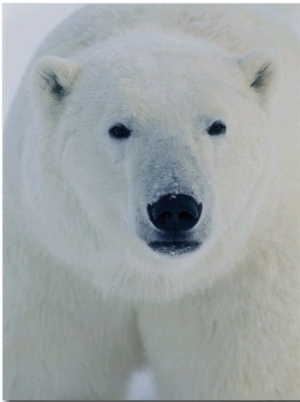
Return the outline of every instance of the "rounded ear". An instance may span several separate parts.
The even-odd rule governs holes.
[[[62,105],[65,99],[71,92],[74,83],[80,71],[80,66],[75,62],[55,56],[45,56],[37,62],[33,72],[32,81],[33,79],[33,88],[32,95],[34,103],[39,107],[43,107],[50,111]]]
[[[276,90],[280,76],[280,62],[276,54],[270,48],[259,48],[241,57],[237,60],[245,75],[249,86],[252,90],[256,91],[263,104],[267,103]]]

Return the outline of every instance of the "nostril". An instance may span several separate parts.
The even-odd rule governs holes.
[[[164,232],[181,231],[186,231],[192,229],[198,222],[200,218],[202,210],[202,204],[197,202],[193,197],[183,194],[176,195],[172,194],[164,195],[156,202],[148,206],[148,213],[150,220],[156,228]]]
[[[182,221],[188,222],[189,221],[195,219],[195,216],[188,212],[184,211],[185,212],[180,212],[178,215],[179,220]]]
[[[172,213],[170,212],[165,212],[163,213],[162,213],[157,216],[155,226],[159,227],[160,228],[167,228],[171,227],[172,223]]]

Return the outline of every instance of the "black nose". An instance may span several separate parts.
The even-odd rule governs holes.
[[[148,214],[151,221],[155,227],[164,232],[186,231],[191,229],[196,225],[200,218],[202,210],[202,203],[197,203],[195,199],[190,196],[183,194],[169,194],[159,198],[156,202],[148,206]]]

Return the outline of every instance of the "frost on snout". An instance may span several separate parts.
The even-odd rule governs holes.
[[[136,227],[138,235],[153,251],[171,255],[177,255],[191,252],[199,248],[203,242],[205,237],[204,231],[207,220],[207,181],[205,171],[202,167],[201,160],[196,153],[193,144],[189,143],[188,133],[180,139],[174,137],[170,129],[168,133],[166,129],[151,135],[149,142],[143,144],[143,149],[135,153],[137,157],[131,169],[132,174],[131,187],[135,189],[133,200],[135,207]],[[133,173],[139,171],[138,176]]]

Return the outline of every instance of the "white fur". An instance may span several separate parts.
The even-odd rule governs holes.
[[[7,121],[4,148],[5,233],[4,238],[4,399],[121,399],[131,372],[145,362],[154,370],[162,399],[296,399],[300,397],[299,186],[299,107],[299,42],[286,23],[259,6],[156,5],[86,6],[58,27],[40,47],[24,78]],[[152,235],[146,207],[165,193],[189,191],[203,203],[203,213],[194,233],[204,242],[199,250],[181,256],[163,255],[152,250],[146,243]],[[130,139],[117,141],[108,136],[109,127],[118,122],[129,125],[133,131]],[[210,137],[205,130],[217,119],[226,121],[227,134]]]

